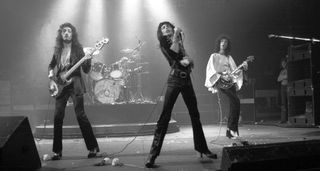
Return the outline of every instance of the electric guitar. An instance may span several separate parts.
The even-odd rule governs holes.
[[[54,97],[58,97],[62,91],[64,87],[65,87],[71,83],[72,83],[72,78],[69,78],[69,77],[82,63],[88,59],[91,59],[94,53],[97,52],[103,48],[105,44],[106,44],[110,41],[109,40],[108,38],[103,38],[102,40],[96,43],[94,48],[92,48],[90,53],[87,54],[83,57],[73,66],[69,69],[70,70],[65,69],[58,73],[60,74],[55,74],[56,76],[49,80],[49,91],[51,96]]]
[[[224,72],[221,74],[219,74],[219,78],[216,84],[217,87],[223,89],[228,89],[233,86],[238,78],[240,73],[239,73],[245,64],[245,63],[250,61],[251,63],[254,59],[254,56],[248,56],[246,60],[235,69],[231,72],[230,73],[226,72]]]

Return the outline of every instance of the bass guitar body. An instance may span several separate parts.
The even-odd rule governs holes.
[[[59,97],[64,88],[72,83],[72,79],[69,79],[69,80],[65,77],[65,73],[67,72],[63,71],[65,72],[62,72],[57,76],[52,79],[50,79],[49,84],[49,91],[51,96],[56,98]]]

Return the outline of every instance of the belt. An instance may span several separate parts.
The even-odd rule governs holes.
[[[186,72],[178,70],[172,70],[170,74],[181,78],[187,78],[188,74],[188,72]]]

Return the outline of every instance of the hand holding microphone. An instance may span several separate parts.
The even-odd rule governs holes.
[[[173,38],[173,42],[178,43],[182,40],[182,32],[181,28],[177,27],[175,27],[174,30]]]
[[[182,29],[178,27],[175,27],[174,30],[176,34],[181,33],[182,33]]]

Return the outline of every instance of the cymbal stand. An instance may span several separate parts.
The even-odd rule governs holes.
[[[133,96],[133,101],[136,102],[140,103],[145,101],[145,98],[143,94],[142,87],[142,73],[138,71],[134,71],[136,72],[137,79],[136,84],[136,91],[134,95]],[[136,68],[141,67],[141,58],[140,56],[137,60],[137,63]]]

